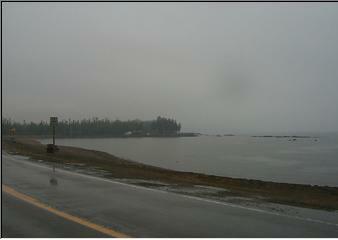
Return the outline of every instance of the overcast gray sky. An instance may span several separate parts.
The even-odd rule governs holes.
[[[338,3],[118,3],[3,3],[3,116],[19,120],[33,121],[48,120],[52,114],[62,119],[79,119],[97,116],[123,120],[139,118],[143,120],[155,118],[159,115],[173,117],[182,123],[184,130],[225,133],[230,132],[238,133],[261,132],[338,131]]]

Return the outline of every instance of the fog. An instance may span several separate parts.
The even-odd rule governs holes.
[[[18,120],[34,121],[47,120],[53,115],[63,119],[77,119],[94,117],[126,120],[138,118],[142,120],[153,119],[159,115],[174,118],[183,124],[183,131],[196,131],[209,133],[298,132],[317,132],[338,131],[338,27],[338,3],[130,3],[3,3],[3,71],[2,78],[3,116]]]

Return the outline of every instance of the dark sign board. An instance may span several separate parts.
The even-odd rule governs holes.
[[[56,117],[50,117],[50,125],[52,126],[56,126],[58,122],[58,118]]]

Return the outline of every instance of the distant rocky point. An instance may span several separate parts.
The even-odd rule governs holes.
[[[196,137],[202,135],[200,133],[186,132],[185,132],[178,133],[178,136],[181,137]]]
[[[294,138],[292,139],[299,138],[317,138],[319,137],[309,136],[301,136],[293,135],[295,136],[283,135],[284,136],[278,135],[261,135],[263,136],[257,135],[259,136],[255,135],[257,136],[251,136],[253,137],[257,137],[272,138]]]

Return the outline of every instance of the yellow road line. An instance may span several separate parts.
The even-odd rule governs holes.
[[[87,227],[115,238],[129,238],[131,237],[125,234],[111,229],[106,227],[101,226],[83,219],[69,214],[48,206],[36,199],[32,197],[25,194],[19,192],[10,187],[3,184],[2,185],[2,191],[13,196],[17,198],[33,205],[37,207],[41,208],[50,212],[65,219],[69,220]]]

